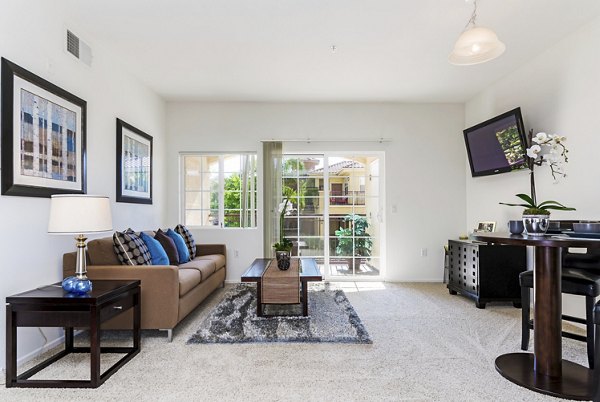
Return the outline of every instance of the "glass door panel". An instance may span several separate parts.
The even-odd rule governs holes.
[[[308,257],[315,258],[320,267],[324,267],[325,253],[325,242],[324,235],[326,227],[324,220],[325,206],[323,189],[323,165],[324,157],[320,155],[292,155],[288,154],[283,157],[282,192],[282,199],[287,198],[292,204],[292,209],[289,214],[284,217],[284,235],[294,243],[293,255],[297,257]]]
[[[329,277],[338,279],[343,278],[355,279],[360,278],[380,278],[382,274],[381,251],[382,210],[380,188],[380,156],[368,155],[350,155],[336,156],[332,155],[327,158],[330,188],[329,207],[329,262]]]
[[[326,279],[380,279],[383,267],[381,238],[382,228],[380,181],[380,157],[371,155],[311,155],[287,154],[283,160],[282,198],[287,197],[292,203],[293,209],[284,219],[284,235],[295,244],[295,256],[315,258]]]

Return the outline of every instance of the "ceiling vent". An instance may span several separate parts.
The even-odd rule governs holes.
[[[91,66],[92,62],[92,51],[89,45],[78,37],[78,36],[69,30],[66,30],[66,39],[65,48],[66,52],[70,54],[88,66]]]

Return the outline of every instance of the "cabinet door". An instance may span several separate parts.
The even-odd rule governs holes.
[[[469,244],[461,244],[460,252],[459,283],[462,290],[470,292],[470,288],[468,287],[469,277],[469,255],[471,254],[471,250],[472,246]]]
[[[459,287],[460,269],[460,244],[453,241],[449,241],[449,284],[454,285],[452,286]]]
[[[466,262],[464,270],[465,278],[465,288],[469,293],[478,294],[478,287],[479,283],[478,276],[479,254],[479,247],[476,245],[471,245],[467,248],[466,257]]]

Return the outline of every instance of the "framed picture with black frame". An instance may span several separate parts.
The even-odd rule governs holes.
[[[1,181],[0,191],[2,195],[37,197],[49,197],[54,194],[86,194],[86,101],[30,72],[2,57],[0,64],[2,81],[0,114],[1,113],[0,141],[1,145]]]
[[[117,118],[117,139],[116,180],[117,202],[144,204],[152,204],[152,174],[153,138],[149,135],[122,120]]]

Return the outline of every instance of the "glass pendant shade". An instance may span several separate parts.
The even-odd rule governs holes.
[[[456,42],[453,50],[448,59],[451,64],[458,65],[472,65],[486,62],[490,60],[494,59],[503,54],[506,48],[505,44],[499,40],[495,32],[487,28],[475,26],[462,33]]]

